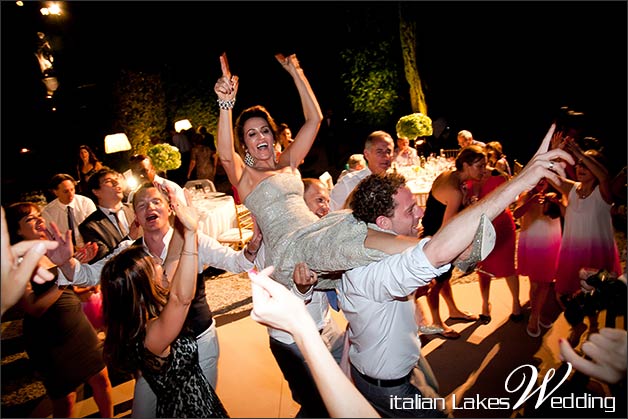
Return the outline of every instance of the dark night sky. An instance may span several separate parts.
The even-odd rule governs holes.
[[[65,15],[55,21],[40,17],[36,1],[17,8],[14,1],[2,1],[1,17],[2,101],[2,165],[3,193],[22,179],[48,179],[55,171],[73,172],[76,144],[87,143],[102,151],[102,139],[110,128],[108,93],[119,68],[160,69],[167,65],[185,77],[215,81],[219,74],[218,54],[227,50],[233,72],[241,77],[239,104],[263,103],[278,119],[299,122],[300,108],[293,84],[273,59],[274,52],[296,52],[323,108],[340,106],[337,98],[342,95],[337,52],[347,45],[398,31],[397,2],[173,2],[104,2],[82,1],[64,3]],[[418,67],[425,84],[430,117],[446,117],[453,133],[468,128],[480,141],[501,140],[507,155],[525,162],[531,156],[560,106],[567,105],[588,115],[592,134],[602,139],[615,167],[626,165],[626,57],[627,47],[626,2],[538,2],[440,2],[404,2],[406,13],[417,19]],[[48,33],[53,45],[60,86],[58,95],[59,113],[44,112],[41,98],[43,85],[37,79],[38,65],[32,53],[33,37],[37,29]],[[23,144],[33,148],[41,158],[28,160],[15,154]],[[357,132],[349,139],[360,151],[365,136]],[[18,161],[21,170],[8,170],[7,164]],[[371,127],[385,129],[394,134],[394,127]]]

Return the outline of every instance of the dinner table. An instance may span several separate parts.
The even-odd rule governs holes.
[[[233,197],[221,192],[206,191],[201,189],[194,189],[190,188],[192,199],[192,205],[197,211],[199,219],[199,231],[200,231],[216,239],[224,232],[237,226],[235,202]]]
[[[406,184],[417,200],[418,205],[424,209],[433,183],[437,176],[445,170],[451,170],[455,168],[455,163],[454,159],[441,156],[429,156],[426,160],[421,159],[417,164],[405,166],[396,165],[392,168],[406,178]]]

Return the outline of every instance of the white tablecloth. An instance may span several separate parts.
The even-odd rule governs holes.
[[[436,177],[445,170],[452,170],[455,166],[453,159],[447,159],[439,156],[437,157],[429,157],[423,166],[416,165],[412,166],[397,166],[396,170],[406,178],[408,187],[417,199],[418,205],[424,208],[433,182]]]
[[[220,234],[229,229],[237,226],[234,199],[228,195],[218,196],[214,193],[204,194],[200,194],[193,195],[192,204],[197,210],[199,215],[199,230],[216,239]]]

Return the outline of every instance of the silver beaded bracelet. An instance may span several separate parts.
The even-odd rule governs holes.
[[[235,104],[235,98],[230,100],[226,100],[218,99],[217,102],[218,104],[220,109],[225,110],[233,109],[233,108]]]

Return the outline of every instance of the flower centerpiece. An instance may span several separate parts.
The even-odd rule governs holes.
[[[420,137],[432,136],[433,131],[431,118],[421,113],[413,113],[402,117],[397,121],[396,128],[397,136],[410,140],[414,140]]]
[[[148,150],[147,154],[150,158],[154,167],[158,171],[177,170],[181,165],[181,154],[178,148],[166,143],[152,145]]]

